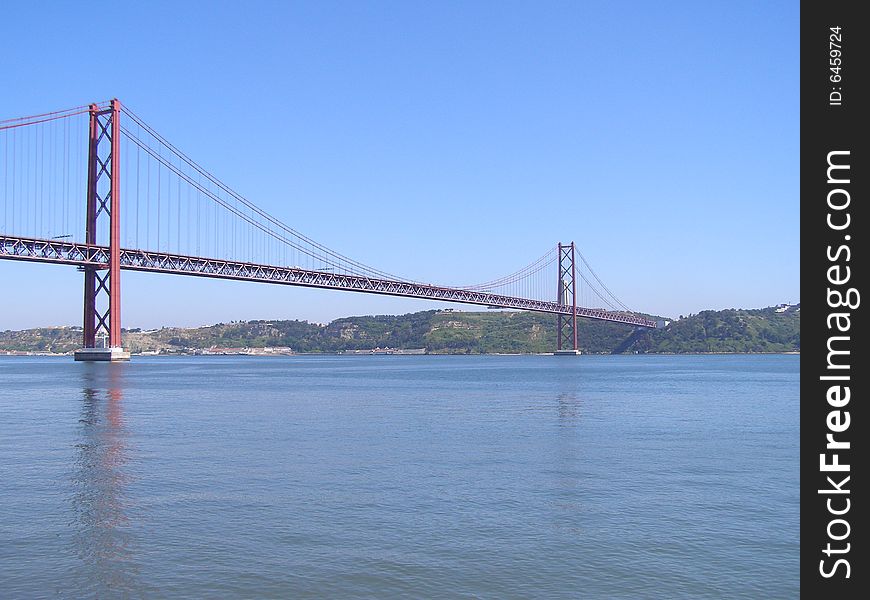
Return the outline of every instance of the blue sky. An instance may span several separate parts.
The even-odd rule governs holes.
[[[526,265],[559,241],[575,241],[609,287],[633,309],[670,316],[730,307],[759,307],[799,299],[799,6],[797,2],[379,2],[117,3],[104,12],[72,3],[7,3],[3,38],[4,90],[0,97],[0,120],[117,97],[179,147],[248,198],[303,233],[367,264],[419,280],[461,284],[488,280]],[[251,318],[298,318],[322,322],[348,315],[405,312],[439,307],[430,302],[180,277],[125,273],[123,279],[123,326],[192,325]],[[0,275],[5,283],[0,329],[81,322],[82,276],[72,268],[0,261]]]

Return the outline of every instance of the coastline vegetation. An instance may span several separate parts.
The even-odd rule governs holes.
[[[296,320],[260,320],[231,322],[196,328],[164,328],[147,331],[132,329],[123,331],[124,346],[132,352],[186,353],[213,348],[289,348],[298,353],[329,353],[363,351],[375,348],[424,349],[430,353],[470,354],[489,353],[547,353],[555,348],[555,316],[521,311],[471,312],[447,310],[431,310],[401,315],[362,316],[342,318],[325,325]],[[800,305],[783,310],[772,307],[754,310],[738,309],[706,311],[671,322],[666,328],[654,330],[635,329],[628,325],[582,319],[578,321],[578,336],[582,352],[588,354],[735,353],[800,352]],[[0,332],[0,351],[62,353],[74,351],[81,343],[81,327],[55,327]]]

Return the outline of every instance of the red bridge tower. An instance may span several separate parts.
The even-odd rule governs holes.
[[[84,274],[83,348],[75,352],[75,361],[108,361],[129,360],[130,354],[122,349],[121,328],[120,291],[120,102],[113,98],[106,109],[94,104],[90,106],[86,228],[85,244],[89,246],[97,245],[99,237],[107,236],[109,249],[105,264],[80,267]]]
[[[569,310],[557,313],[557,348],[554,354],[559,355],[579,355],[580,351],[578,345],[577,326],[576,272],[575,265],[575,245],[573,241],[569,244],[558,243],[558,265],[557,304]]]

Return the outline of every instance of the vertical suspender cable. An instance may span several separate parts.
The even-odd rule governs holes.
[[[141,182],[140,177],[140,157],[141,149],[136,145],[136,186],[135,209],[135,217],[134,221],[135,235],[135,245],[136,249],[141,249],[139,241],[140,199],[140,186]]]
[[[162,169],[162,165],[158,163],[157,180],[157,251],[161,250],[160,243],[160,232],[161,234],[160,225],[161,203],[161,194],[162,182],[161,177]]]
[[[12,230],[9,226],[8,186],[9,187],[8,173],[9,171],[9,133],[5,131],[3,132],[4,144],[4,217],[3,230],[11,232]]]
[[[185,234],[184,245],[184,250],[185,254],[190,254],[190,245],[191,247],[190,238],[190,186],[187,186],[187,230]]]
[[[67,189],[67,172],[68,160],[66,132],[66,125],[70,119],[64,119],[62,123],[62,129],[61,133],[62,137],[60,154],[62,155],[60,187],[60,191],[59,196],[61,204],[61,235],[68,235],[69,232],[67,224],[67,199],[66,195]]]
[[[182,224],[181,217],[181,178],[177,177],[177,193],[176,197],[177,205],[177,220],[176,225],[177,241],[176,252],[180,254],[182,253],[181,242],[181,228]]]
[[[13,164],[12,185],[11,184],[12,194],[11,216],[10,217],[12,225],[12,231],[15,231],[15,222],[17,198],[16,193],[17,157],[17,129],[12,129]]]
[[[147,158],[146,198],[146,217],[145,221],[146,227],[146,247],[151,248],[150,228],[151,218],[151,196],[150,192],[151,186],[151,158],[149,154]]]
[[[35,193],[34,216],[34,237],[42,238],[43,202],[44,174],[44,151],[45,145],[44,141],[45,127],[42,125],[37,125],[36,146],[37,161],[35,167]]]
[[[38,199],[39,167],[39,133],[36,127],[34,130],[33,157],[34,162],[33,167],[33,179],[32,198],[30,202],[30,207],[33,213],[32,215],[33,231],[31,236],[36,238],[36,233],[38,229]]]

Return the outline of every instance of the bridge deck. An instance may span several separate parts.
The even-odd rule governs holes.
[[[441,301],[516,309],[555,314],[570,314],[573,307],[552,302],[494,294],[480,291],[338,273],[189,256],[160,252],[130,249],[120,249],[121,269],[128,270],[259,282],[437,300]],[[108,247],[67,241],[12,237],[0,235],[0,259],[4,259],[108,268]],[[656,328],[656,321],[629,313],[577,307],[577,317],[629,324],[637,327]]]

